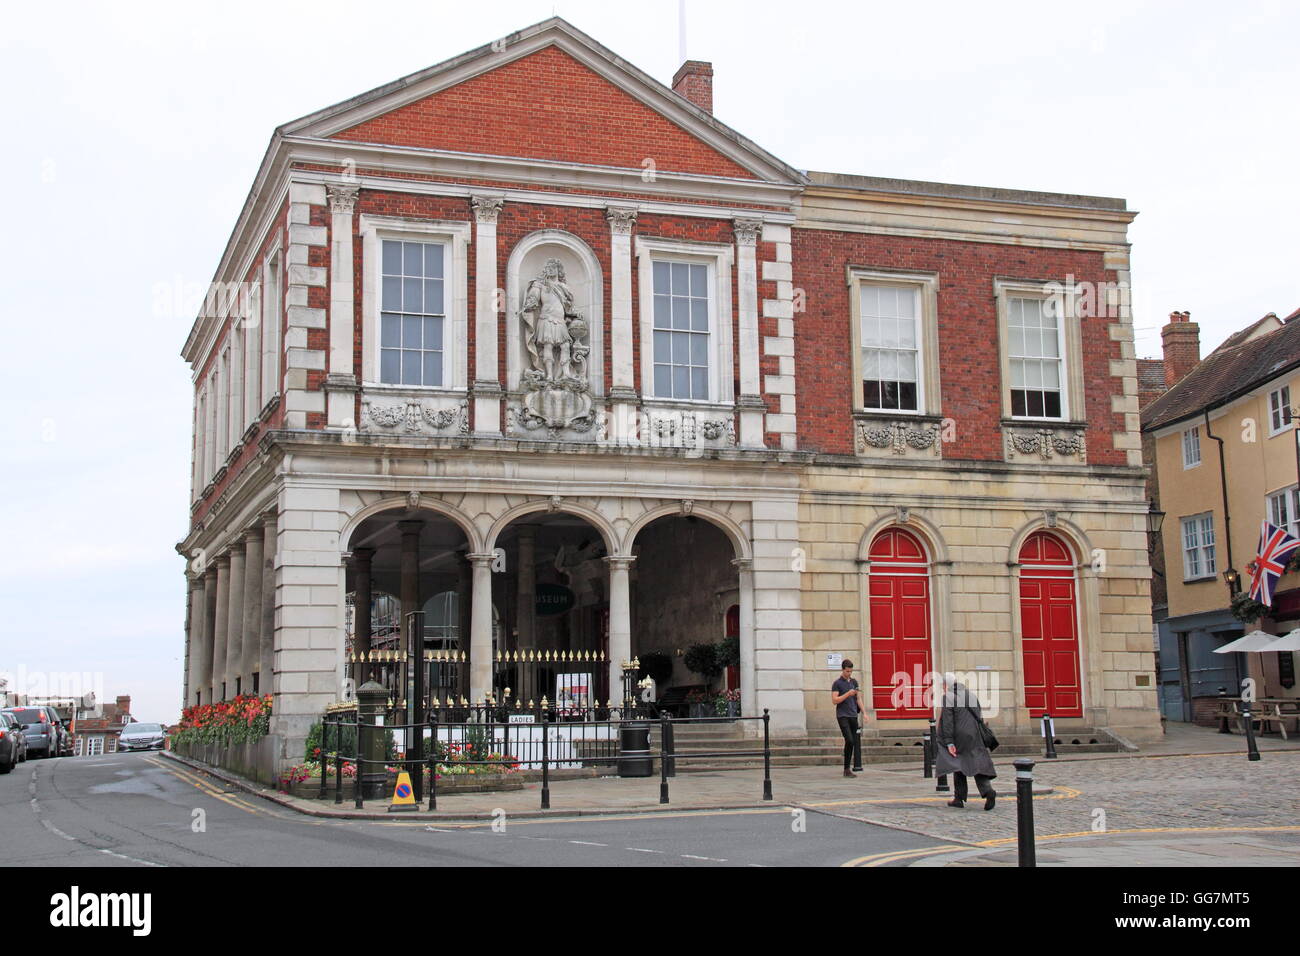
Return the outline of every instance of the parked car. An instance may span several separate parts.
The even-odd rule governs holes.
[[[18,721],[13,715],[0,712],[0,719],[9,722],[12,726],[15,737],[19,744],[19,762],[25,762],[28,757],[28,750],[25,736],[21,731],[21,726]]]
[[[52,705],[41,705],[49,719],[50,724],[57,729],[57,745],[52,751],[52,756],[70,756],[73,752],[74,743],[73,736],[64,719]]]
[[[29,756],[38,756],[47,757],[57,753],[58,741],[58,729],[51,724],[44,708],[31,706],[21,706],[6,709],[6,713],[13,715],[18,722],[25,739]]]
[[[20,762],[26,759],[26,741],[20,725],[15,717],[9,714],[0,712],[0,774],[8,773]]]
[[[166,730],[164,726],[158,723],[133,722],[125,726],[118,737],[118,751],[162,750],[165,746]]]

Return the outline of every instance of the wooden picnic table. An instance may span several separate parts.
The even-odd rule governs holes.
[[[1250,702],[1252,724],[1258,724],[1263,733],[1269,724],[1275,725],[1284,740],[1288,740],[1286,721],[1297,721],[1297,733],[1300,733],[1300,699],[1292,698],[1260,698]],[[1230,730],[1233,721],[1240,720],[1242,697],[1224,697],[1217,700],[1216,719],[1228,718]]]

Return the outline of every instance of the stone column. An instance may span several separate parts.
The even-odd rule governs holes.
[[[261,645],[260,635],[262,619],[262,589],[264,573],[263,560],[263,530],[259,527],[254,527],[244,533],[245,559],[243,594],[243,617],[241,651],[238,672],[242,679],[243,688],[246,693],[253,693],[253,675],[257,671]]]
[[[738,334],[739,381],[740,393],[736,402],[740,412],[740,445],[747,447],[764,447],[764,415],[766,406],[762,398],[762,387],[760,374],[758,278],[756,243],[762,227],[761,220],[737,219],[733,223],[737,247]]]
[[[536,648],[535,621],[536,586],[535,571],[535,559],[536,527],[531,525],[520,525],[518,529],[517,578],[517,609],[516,614],[517,640],[516,649],[521,650]]]
[[[194,575],[188,579],[189,600],[187,654],[186,685],[183,708],[195,706],[195,694],[202,686],[202,665],[204,646],[204,629],[206,614],[206,600],[204,594],[204,579],[202,575]]]
[[[217,603],[217,571],[215,565],[209,564],[203,575],[203,607],[202,644],[200,649],[198,690],[202,692],[204,704],[209,704],[213,702],[215,623]]]
[[[492,668],[492,607],[491,598],[493,553],[466,555],[472,567],[471,623],[470,644],[470,701],[481,701],[491,690]]]
[[[212,699],[213,702],[226,699],[226,689],[224,685],[226,678],[230,571],[230,555],[221,555],[216,560],[217,570],[216,581],[216,602],[213,637],[212,676]]]
[[[612,422],[609,437],[617,443],[630,443],[637,435],[637,395],[634,382],[633,348],[634,340],[632,283],[633,255],[632,235],[637,213],[636,208],[609,206],[605,211],[611,230],[611,266],[610,270],[611,292],[611,378]]]
[[[474,372],[474,431],[478,434],[499,436],[501,432],[501,404],[503,392],[499,377],[497,294],[498,287],[497,238],[497,221],[504,199],[473,195],[471,202],[475,217],[475,324],[476,342]]]
[[[398,523],[401,536],[400,567],[400,584],[401,620],[400,624],[401,648],[405,651],[413,646],[413,642],[408,615],[420,609],[419,546],[423,522],[418,520],[406,520]],[[402,696],[410,702],[413,673],[407,673]],[[422,649],[422,640],[414,642],[415,647]]]
[[[360,186],[353,184],[326,185],[326,193],[331,214],[330,251],[329,353],[325,389],[327,393],[327,424],[330,429],[355,429],[355,395],[358,387],[354,371],[354,333],[353,214]]]
[[[754,649],[754,611],[753,560],[746,558],[739,558],[732,561],[738,572],[739,610],[739,643],[742,716],[757,716],[756,698],[756,683]]]
[[[227,686],[227,694],[232,698],[240,687],[238,680],[241,675],[243,626],[244,620],[245,548],[243,540],[231,542],[229,547],[230,555],[228,599],[225,679]]]
[[[276,597],[275,574],[277,547],[277,518],[273,511],[262,517],[263,548],[262,555],[261,624],[259,630],[259,691],[262,695],[275,693],[274,680],[275,603]]]
[[[610,699],[620,700],[622,695],[622,664],[632,658],[631,640],[629,572],[636,556],[610,556],[603,559],[609,568],[609,611]]]
[[[369,652],[372,634],[371,606],[372,600],[372,562],[375,551],[371,548],[358,548],[353,551],[351,557],[354,579],[354,599],[353,652],[359,657]],[[368,678],[367,666],[363,663],[354,666],[351,676],[358,686]]]

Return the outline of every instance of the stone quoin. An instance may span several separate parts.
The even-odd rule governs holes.
[[[603,656],[590,680],[617,696],[621,661],[658,652],[672,665],[658,692],[710,683],[684,665],[689,646],[736,638],[739,659],[711,683],[740,690],[743,715],[771,712],[774,733],[792,735],[833,729],[831,653],[857,662],[869,731],[924,728],[926,674],[950,670],[984,675],[995,726],[1027,733],[1046,708],[1062,728],[1104,729],[1138,742],[1158,733],[1136,366],[1128,301],[1100,314],[1058,308],[1087,285],[1128,288],[1130,212],[1122,200],[796,170],[713,117],[713,67],[691,60],[668,88],[557,17],[277,128],[213,278],[227,293],[197,318],[183,351],[195,382],[191,530],[177,548],[187,560],[186,706],[255,691],[275,697],[271,731],[284,764],[300,760],[309,725],[344,694],[348,654],[402,646],[405,612],[425,611],[424,648],[467,656],[469,697],[494,693],[492,659],[519,651]]]

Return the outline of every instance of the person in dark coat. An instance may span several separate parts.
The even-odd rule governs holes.
[[[947,805],[954,807],[964,807],[968,794],[967,776],[974,776],[979,794],[985,798],[984,810],[991,810],[995,805],[996,793],[989,781],[997,776],[991,755],[984,743],[980,729],[981,705],[977,698],[951,674],[945,674],[943,703],[937,727],[939,746],[936,756],[936,773],[953,775],[954,797]]]

